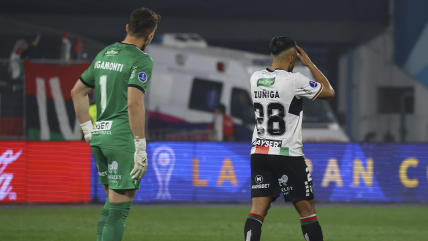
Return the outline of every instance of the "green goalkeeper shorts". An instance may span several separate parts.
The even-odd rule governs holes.
[[[93,157],[94,157],[97,166],[99,177],[99,183],[104,185],[108,185],[108,189],[140,189],[140,181],[134,180],[130,174],[134,166],[134,152],[120,151],[96,147],[91,147]]]

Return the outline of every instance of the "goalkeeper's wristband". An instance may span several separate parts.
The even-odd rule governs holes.
[[[93,127],[91,120],[88,121],[81,124],[80,125],[81,129],[85,131],[85,130],[89,130],[92,131]]]
[[[145,138],[139,139],[139,138],[137,135],[134,140],[135,147],[136,151],[141,150],[146,150],[146,140]]]

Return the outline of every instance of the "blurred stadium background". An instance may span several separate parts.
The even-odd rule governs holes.
[[[154,41],[146,50],[154,59],[153,75],[146,96],[149,168],[134,202],[124,239],[167,240],[240,240],[244,222],[250,206],[250,165],[251,134],[255,122],[249,89],[249,77],[254,71],[270,66],[269,41],[274,36],[288,36],[296,40],[331,82],[336,91],[336,97],[328,102],[320,100],[304,103],[303,137],[306,160],[313,177],[319,217],[327,240],[427,240],[428,184],[428,28],[427,1],[384,0],[272,1],[175,1],[167,0],[144,2],[134,0],[124,1],[15,0],[1,2],[0,22],[0,240],[94,240],[96,235],[96,219],[105,199],[89,147],[83,140],[73,108],[69,90],[98,52],[111,43],[123,40],[128,17],[133,9],[143,6],[154,10],[162,16]],[[265,222],[263,239],[302,240],[296,211],[278,199]],[[234,125],[214,124],[220,115],[214,110],[221,103],[225,108],[225,114]],[[295,69],[311,78],[309,70],[299,64]]]

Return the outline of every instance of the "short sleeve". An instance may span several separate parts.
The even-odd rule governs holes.
[[[146,55],[145,57],[137,60],[132,68],[132,70],[130,78],[128,82],[128,87],[134,87],[140,89],[144,94],[145,92],[148,84],[150,80],[152,74],[153,62],[152,58],[150,56]]]
[[[304,97],[313,100],[315,100],[322,91],[324,87],[324,85],[318,82],[311,80],[307,77],[299,73],[296,73],[295,82],[295,96]]]
[[[94,72],[94,64],[96,61],[94,60],[90,66],[84,71],[80,77],[81,82],[87,86],[91,88],[94,88],[94,79],[95,81]]]

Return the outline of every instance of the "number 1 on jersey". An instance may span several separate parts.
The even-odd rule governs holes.
[[[106,89],[107,79],[107,75],[104,75],[100,76],[100,81],[99,81],[101,89],[101,113],[103,113],[106,107],[107,98]]]

